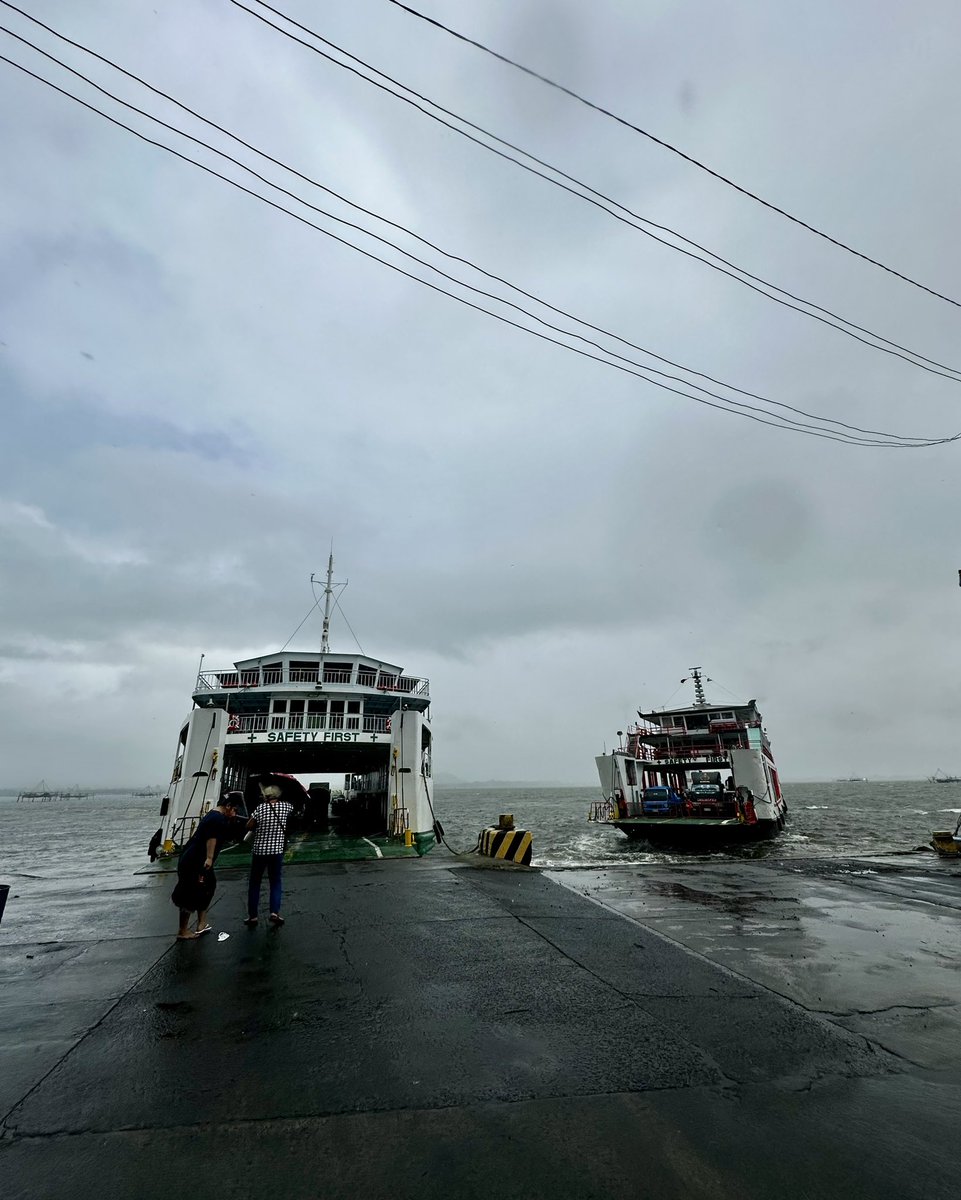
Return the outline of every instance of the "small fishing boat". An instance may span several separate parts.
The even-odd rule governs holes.
[[[927,782],[932,783],[961,783],[961,776],[944,774],[939,770],[932,776],[928,777]]]
[[[787,810],[771,748],[755,699],[743,704],[714,705],[706,700],[700,668],[692,668],[695,705],[646,712],[638,709],[639,722],[618,733],[619,748],[596,758],[604,799],[593,806],[589,819],[612,825],[630,838],[678,843],[737,842],[775,835],[783,828]]]

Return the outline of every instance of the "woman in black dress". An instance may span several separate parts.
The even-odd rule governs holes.
[[[205,815],[181,852],[178,863],[178,881],[170,898],[179,909],[178,940],[194,939],[210,931],[206,915],[216,888],[216,877],[212,867],[222,846],[236,837],[232,820],[243,807],[243,793],[231,792],[222,798],[216,807]],[[188,929],[190,913],[197,911],[196,931]]]

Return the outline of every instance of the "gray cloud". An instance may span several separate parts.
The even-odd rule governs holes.
[[[438,767],[463,776],[592,780],[592,758],[639,706],[665,702],[694,661],[730,692],[760,697],[785,775],[908,774],[952,767],[959,690],[944,667],[956,618],[958,451],[863,451],[798,437],[713,412],[508,329],[398,276],[118,131],[8,68],[0,72],[0,144],[9,163],[0,222],[0,693],[4,784],[54,780],[104,784],[161,780],[200,652],[221,663],[282,645],[313,602],[308,581],[334,542],[345,610],[366,649],[433,677]],[[961,428],[953,387],[774,306],[473,147],[222,3],[55,2],[43,18],[360,202],[623,336],[755,391],[857,424],[933,435]],[[744,3],[640,6],[526,3],[457,9],[462,27],[580,89],[841,237],[950,292],[959,274],[954,205],[961,178],[951,147],[961,85],[952,59],[960,21],[954,5],[931,2],[920,19],[894,6],[812,4],[800,16]],[[323,32],[397,77],[757,272],[949,363],[956,354],[956,314],[743,200],[662,150],[373,0],[324,9]],[[306,24],[320,23],[315,5],[289,0],[288,11]],[[72,719],[51,743],[50,715],[66,706]],[[320,622],[312,617],[296,642],[316,646]],[[353,644],[338,615],[336,640]]]

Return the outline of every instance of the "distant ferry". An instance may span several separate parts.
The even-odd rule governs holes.
[[[947,775],[939,771],[927,779],[928,782],[935,783],[961,783],[961,776]]]
[[[835,781],[839,782],[868,782],[867,777],[842,777]]]
[[[771,748],[756,701],[724,706],[707,703],[700,668],[692,668],[696,704],[657,712],[638,711],[639,723],[630,725],[616,750],[595,758],[605,799],[593,808],[590,819],[613,825],[630,838],[666,841],[743,841],[777,834],[783,828],[787,810]]]
[[[295,807],[293,856],[326,859],[399,857],[426,853],[443,834],[433,812],[432,745],[429,680],[407,673],[401,666],[359,653],[330,652],[329,639],[333,560],[329,558],[320,650],[283,650],[237,661],[227,667],[200,669],[193,691],[193,708],[180,727],[170,784],[160,804],[161,823],[148,848],[150,859],[174,856],[225,791],[242,791],[249,813],[260,803],[262,783],[278,784]],[[344,780],[343,791],[332,795],[328,781],[305,788],[295,777],[336,774]]]

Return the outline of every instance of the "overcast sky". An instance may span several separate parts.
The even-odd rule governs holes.
[[[958,589],[961,444],[904,450],[853,447],[784,432],[702,406],[528,336],[409,280],[118,128],[0,62],[0,549],[0,785],[153,785],[165,782],[201,652],[212,667],[281,647],[307,612],[332,540],[343,607],[365,651],[432,679],[436,771],[460,777],[596,782],[592,761],[640,707],[693,698],[678,682],[697,663],[717,700],[758,698],[785,779],[961,770]],[[766,300],[475,146],[220,0],[18,0],[24,9],[330,188],[609,331],[751,391],[872,429],[938,437],[961,431],[961,389]],[[419,0],[418,7],[581,92],[819,228],[949,296],[961,297],[958,225],[961,9],[951,0],[810,0],[804,6],[744,1]],[[400,81],[761,276],[946,364],[961,364],[961,311],[821,241],[645,139],[380,0],[274,0],[278,8]],[[123,97],[255,164],[257,158],[1,6],[0,21]],[[3,33],[1,52],[144,131],[149,127]],[[347,207],[261,162],[261,173],[341,216]],[[252,186],[243,172],[165,133],[161,139]],[[316,650],[321,622],[313,618],[291,645]],[[333,648],[356,647],[338,614]]]

